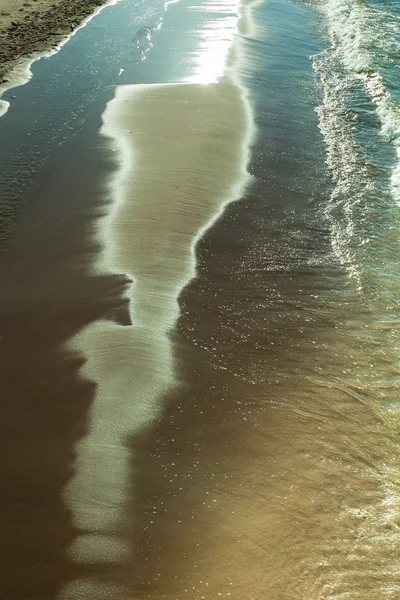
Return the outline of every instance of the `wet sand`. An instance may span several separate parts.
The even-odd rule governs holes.
[[[85,563],[102,562],[106,564],[130,560],[136,549],[130,504],[132,496],[130,486],[133,457],[128,443],[132,435],[151,425],[162,413],[165,393],[183,384],[175,369],[170,332],[179,314],[178,297],[185,284],[195,275],[195,246],[198,239],[220,214],[226,204],[240,198],[250,178],[246,171],[252,134],[251,114],[241,88],[226,77],[215,84],[121,86],[105,112],[102,132],[117,148],[121,165],[110,182],[110,195],[115,200],[111,212],[100,225],[97,238],[105,249],[97,266],[99,271],[121,273],[133,281],[128,293],[130,326],[104,322],[95,323],[71,341],[71,348],[86,357],[87,362],[81,374],[98,386],[90,417],[88,434],[77,446],[76,474],[64,492],[76,526],[83,533],[72,545],[70,555],[73,560]],[[85,583],[78,581],[66,589],[64,597],[68,598]]]
[[[0,0],[0,84],[7,82],[10,72],[26,55],[51,49],[58,44],[61,40],[78,26],[80,22],[88,16],[99,6],[105,3],[101,0],[34,0],[26,2],[25,0]]]
[[[109,277],[89,276],[87,270],[96,250],[88,241],[91,223],[105,208],[97,175],[99,169],[105,174],[110,167],[105,153],[83,151],[86,156],[84,171],[78,154],[72,143],[70,155],[61,162],[55,152],[50,168],[57,178],[42,175],[33,207],[19,225],[18,231],[1,250],[0,348],[1,378],[0,386],[1,408],[0,435],[2,486],[0,506],[2,516],[1,571],[0,580],[3,597],[12,600],[54,600],[63,581],[76,575],[77,568],[64,558],[75,535],[69,512],[62,500],[63,489],[72,476],[74,445],[85,433],[87,412],[92,404],[95,385],[78,377],[83,358],[71,355],[63,349],[66,340],[91,321],[111,314],[118,320],[124,305],[122,297],[126,282],[122,276]]]

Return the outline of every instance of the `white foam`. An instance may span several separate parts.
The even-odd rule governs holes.
[[[328,0],[325,8],[333,47],[341,58],[342,63],[348,71],[363,82],[366,91],[376,106],[376,111],[381,123],[381,136],[395,147],[397,157],[400,157],[400,107],[396,104],[389,91],[385,88],[382,76],[374,67],[373,55],[370,50],[371,47],[378,48],[382,41],[382,33],[377,25],[378,12],[362,3],[355,0]],[[394,166],[391,178],[392,194],[396,202],[400,203],[399,175],[400,171],[400,161],[398,160]]]
[[[367,69],[370,64],[370,55],[367,44],[370,40],[365,40],[365,34],[368,29],[368,12],[365,6],[356,1],[350,0],[328,0],[326,7],[326,11],[329,23],[331,36],[334,46],[341,44],[340,48],[345,66],[349,69],[356,71]]]

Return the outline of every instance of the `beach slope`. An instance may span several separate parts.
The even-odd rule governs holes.
[[[95,8],[104,4],[103,0],[0,0],[0,84],[7,81],[7,75],[20,59],[29,54],[36,52],[40,52],[50,49],[58,44],[65,36],[76,28],[80,22],[92,13]]]

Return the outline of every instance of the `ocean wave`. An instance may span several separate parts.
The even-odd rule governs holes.
[[[343,68],[347,76],[360,80],[371,101],[375,104],[376,110],[381,126],[381,133],[384,143],[390,143],[395,149],[396,158],[390,179],[391,193],[396,202],[400,204],[400,107],[390,90],[390,83],[386,81],[382,73],[384,66],[393,60],[393,50],[398,48],[399,25],[394,19],[392,14],[386,10],[373,8],[360,0],[328,0],[324,7],[332,48],[332,52]]]
[[[329,202],[326,207],[326,214],[330,223],[332,245],[336,256],[342,264],[361,286],[361,278],[356,254],[353,248],[360,245],[364,240],[356,240],[354,212],[357,206],[363,199],[363,192],[370,187],[369,175],[366,158],[354,135],[354,115],[344,102],[351,81],[342,75],[337,63],[337,58],[332,49],[328,49],[313,58],[313,67],[321,82],[323,95],[323,100],[320,106],[316,109],[319,119],[319,126],[326,145],[326,160],[332,174],[334,186]]]

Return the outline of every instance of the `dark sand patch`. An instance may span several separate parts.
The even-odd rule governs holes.
[[[78,373],[83,359],[62,349],[65,341],[90,322],[105,316],[117,318],[123,308],[122,294],[126,283],[123,277],[89,277],[86,270],[96,248],[86,241],[92,220],[104,209],[97,171],[107,172],[105,157],[93,152],[85,162],[86,169],[82,172],[79,152],[76,147],[61,163],[55,155],[49,168],[56,177],[43,178],[40,184],[40,197],[19,227],[18,232],[1,250],[0,345],[0,431],[1,477],[0,511],[2,516],[1,565],[0,584],[2,597],[12,600],[54,600],[63,582],[82,573],[83,568],[70,563],[65,558],[67,548],[76,535],[68,510],[62,502],[62,490],[72,475],[74,443],[85,434],[87,415],[95,390],[95,385],[81,380]]]

